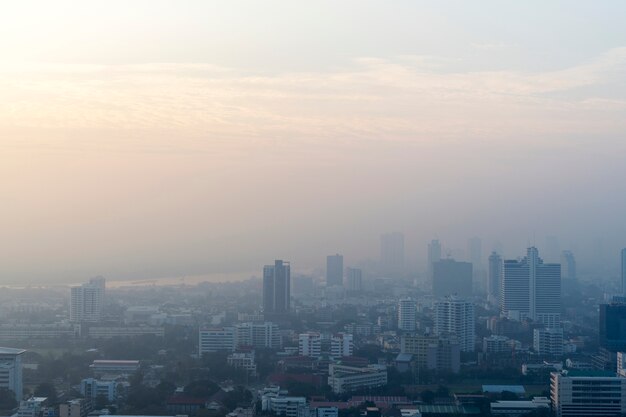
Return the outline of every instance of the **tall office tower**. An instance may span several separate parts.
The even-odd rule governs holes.
[[[15,398],[19,403],[23,398],[22,360],[21,355],[26,352],[25,350],[5,347],[0,347],[0,388],[10,389],[15,394]]]
[[[274,265],[265,265],[263,272],[263,307],[264,313],[273,314],[282,314],[290,312],[290,263],[280,260],[276,260]]]
[[[489,303],[493,305],[500,305],[500,294],[502,282],[503,272],[503,264],[502,259],[494,250],[489,257],[488,286],[487,290]]]
[[[362,269],[348,267],[346,270],[346,289],[351,292],[360,292],[363,290],[362,277]]]
[[[71,288],[70,311],[70,321],[75,322],[98,322],[101,318],[101,312],[104,292],[100,283],[87,283],[80,286],[73,287]]]
[[[473,275],[472,264],[467,262],[458,262],[452,259],[444,259],[433,263],[433,276],[432,283],[433,293],[435,297],[443,297],[452,295],[456,295],[462,297],[468,297],[472,296],[473,280]]]
[[[534,247],[529,247],[527,251],[527,256],[521,260],[504,260],[504,272],[501,296],[501,306],[502,314],[512,319],[520,320],[524,318],[528,318],[540,323],[547,327],[560,327],[561,291],[561,264],[545,264],[538,254],[538,250]]]
[[[380,240],[380,251],[381,249],[380,258],[381,266],[384,272],[393,275],[398,275],[402,273],[404,269],[405,256],[404,243],[404,234],[397,232],[392,232],[394,233],[382,234]]]
[[[626,297],[626,248],[621,249],[621,286],[622,296]]]
[[[434,268],[433,264],[441,260],[441,245],[439,240],[434,239],[429,243],[428,248],[427,265],[428,277],[431,281],[433,277],[433,268]]]
[[[609,304],[604,304],[600,305],[599,320],[599,343],[601,347],[613,352],[626,351],[626,304],[622,303],[613,303]]]
[[[416,313],[417,307],[415,301],[409,298],[399,300],[398,305],[398,329],[402,331],[411,332],[415,331],[416,327]]]
[[[343,286],[343,256],[338,254],[327,256],[326,281],[326,286]]]
[[[474,309],[473,303],[454,297],[447,297],[446,299],[435,303],[434,310],[435,316],[434,329],[434,333],[438,335],[446,335],[448,334],[455,335],[458,339],[461,351],[468,352],[473,352],[475,349],[475,332]]]

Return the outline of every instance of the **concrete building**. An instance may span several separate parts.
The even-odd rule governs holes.
[[[54,324],[4,324],[0,325],[0,340],[21,340],[44,339],[53,339],[60,338],[71,339],[79,337],[81,327],[77,324],[56,323]]]
[[[358,293],[363,291],[362,273],[362,269],[348,267],[346,270],[346,277],[345,286],[347,291],[354,293]]]
[[[493,335],[487,337],[483,337],[483,346],[482,351],[485,353],[504,353],[512,351],[510,340],[507,336]]]
[[[600,305],[599,320],[599,342],[601,347],[606,349],[611,352],[626,351],[626,303],[613,303],[609,304],[604,304]]]
[[[620,416],[626,414],[626,378],[616,376],[614,372],[600,371],[564,371],[560,372],[552,372],[550,389],[552,408],[557,417],[567,417]]]
[[[331,357],[336,358],[352,356],[353,352],[353,335],[348,333],[337,333],[331,336],[330,344],[331,348]]]
[[[23,396],[22,356],[26,351],[22,349],[9,348],[5,347],[0,347],[0,388],[5,388],[11,390],[15,395],[15,397],[18,402],[22,400]]]
[[[435,297],[444,297],[454,295],[461,297],[471,297],[473,293],[473,268],[471,263],[465,262],[458,262],[453,259],[443,259],[433,263],[433,278],[432,283],[433,293]]]
[[[494,250],[489,257],[488,262],[489,264],[487,290],[488,300],[491,305],[496,306],[500,306],[500,295],[503,277],[503,265],[502,258]]]
[[[147,335],[152,335],[156,337],[164,337],[165,331],[164,327],[156,326],[89,326],[87,331],[88,337],[95,339],[107,339],[119,337],[135,337]]]
[[[320,333],[314,332],[307,332],[299,335],[299,343],[298,352],[300,356],[317,357],[321,356],[322,348],[322,337]]]
[[[329,364],[329,372],[328,383],[335,394],[341,394],[352,391],[363,389],[374,388],[383,386],[387,384],[387,370],[385,366],[377,365],[370,365],[366,367],[358,367],[335,364]]]
[[[93,402],[89,399],[74,399],[59,405],[59,417],[85,417],[92,411],[93,407]]]
[[[561,264],[546,264],[539,256],[538,251],[534,246],[527,249],[527,256],[521,260],[504,260],[504,273],[501,297],[501,306],[502,314],[510,319],[519,320],[529,318],[547,327],[560,327],[561,291]]]
[[[253,377],[256,376],[257,370],[254,351],[249,351],[247,352],[236,352],[228,355],[227,360],[228,365],[236,369],[241,369],[245,371],[248,375]]]
[[[265,265],[263,272],[263,309],[265,314],[284,314],[290,311],[291,280],[290,275],[290,263],[280,260],[276,260],[274,265]]]
[[[206,353],[221,351],[234,351],[236,347],[236,332],[234,327],[222,327],[224,328],[201,329],[199,332],[199,355],[202,355]]]
[[[561,257],[561,277],[563,281],[572,282],[577,282],[576,261],[574,255],[571,251],[567,250],[562,252]]]
[[[495,401],[490,404],[491,412],[492,415],[501,416],[517,417],[532,413],[542,409],[549,411],[551,403],[550,399],[546,397],[535,397],[531,400],[509,401]]]
[[[16,417],[43,417],[45,406],[47,399],[46,397],[32,397],[27,400],[20,401],[19,406]]]
[[[235,348],[249,347],[273,349],[280,349],[282,346],[282,339],[279,328],[275,323],[269,322],[257,323],[259,322],[251,322],[247,323],[242,323],[235,325]]]
[[[440,335],[453,334],[458,340],[462,352],[471,352],[475,351],[475,332],[474,309],[473,303],[454,297],[447,297],[445,300],[437,301],[434,306],[435,317],[434,330],[435,334]]]
[[[117,395],[117,388],[118,382],[114,380],[100,380],[93,378],[86,378],[81,381],[80,388],[81,394],[86,398],[90,398],[94,400],[99,396],[106,398],[110,402],[116,401]]]
[[[327,256],[326,271],[326,286],[343,286],[343,256],[339,254]]]
[[[428,244],[427,260],[427,264],[428,278],[432,283],[433,278],[434,268],[434,263],[440,261],[442,256],[441,244],[440,244],[439,240],[434,239]]]
[[[455,337],[442,337],[430,335],[406,334],[401,337],[401,353],[413,355],[417,368],[428,369],[442,371],[449,371],[454,373],[458,373],[460,369],[460,347],[458,341]]]
[[[98,281],[93,283],[86,283],[79,286],[72,287],[70,290],[71,294],[70,301],[70,321],[78,323],[83,322],[99,322],[101,319],[101,313],[104,297],[103,283]]]
[[[136,360],[94,360],[90,366],[95,376],[114,375],[124,375],[128,376],[133,374],[140,369],[140,361]]]
[[[533,347],[536,353],[542,356],[559,356],[563,355],[563,329],[559,327],[560,328],[554,328],[534,329],[533,334]]]
[[[416,318],[417,308],[416,303],[413,299],[409,298],[405,298],[398,301],[398,329],[405,332],[411,332],[415,331],[416,327]]]

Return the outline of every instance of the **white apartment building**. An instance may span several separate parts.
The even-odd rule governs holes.
[[[114,380],[100,380],[93,378],[86,378],[81,381],[80,387],[80,391],[83,396],[87,398],[95,399],[99,396],[106,398],[110,402],[116,401],[117,393],[117,388],[118,382]]]
[[[320,333],[314,332],[307,332],[299,335],[299,339],[298,354],[301,356],[315,357],[319,357],[321,354],[322,337]]]
[[[536,353],[540,355],[555,356],[563,355],[563,328],[556,328],[534,329],[533,334],[533,347]]]
[[[71,288],[70,307],[70,321],[75,322],[98,322],[101,318],[101,311],[104,299],[104,283],[100,281],[93,281],[95,282],[86,283],[82,285]]]
[[[483,353],[494,353],[511,352],[511,342],[509,338],[505,336],[497,335],[492,335],[487,337],[483,337]]]
[[[331,338],[331,357],[336,358],[344,357],[348,356],[352,356],[353,352],[353,335],[348,333],[336,333]]]
[[[475,335],[474,307],[473,303],[454,297],[447,297],[445,300],[436,302],[434,306],[435,317],[434,332],[437,335],[443,335],[450,334],[455,335],[458,340],[462,352],[474,352],[476,340]]]
[[[235,325],[235,348],[248,347],[278,349],[282,346],[282,339],[279,328],[275,323],[269,322],[257,323],[259,322],[248,322]]]
[[[43,409],[44,408],[43,404],[48,399],[45,397],[32,397],[27,400],[20,401],[20,403],[17,414],[17,417],[40,417]]]
[[[398,329],[402,331],[409,332],[415,331],[416,327],[416,317],[417,309],[416,302],[409,298],[399,300],[398,305]]]

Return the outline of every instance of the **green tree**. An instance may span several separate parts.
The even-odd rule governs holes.
[[[58,396],[57,391],[55,387],[52,383],[48,382],[42,382],[35,388],[34,392],[34,396],[39,397],[47,397],[49,404],[56,404],[58,400]]]
[[[0,388],[0,410],[11,410],[15,408],[18,404],[15,398],[15,393],[7,388]]]

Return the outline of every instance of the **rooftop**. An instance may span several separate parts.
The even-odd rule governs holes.
[[[0,347],[0,354],[13,355],[18,355],[22,354],[26,352],[26,350],[22,349],[13,348],[5,347]]]

